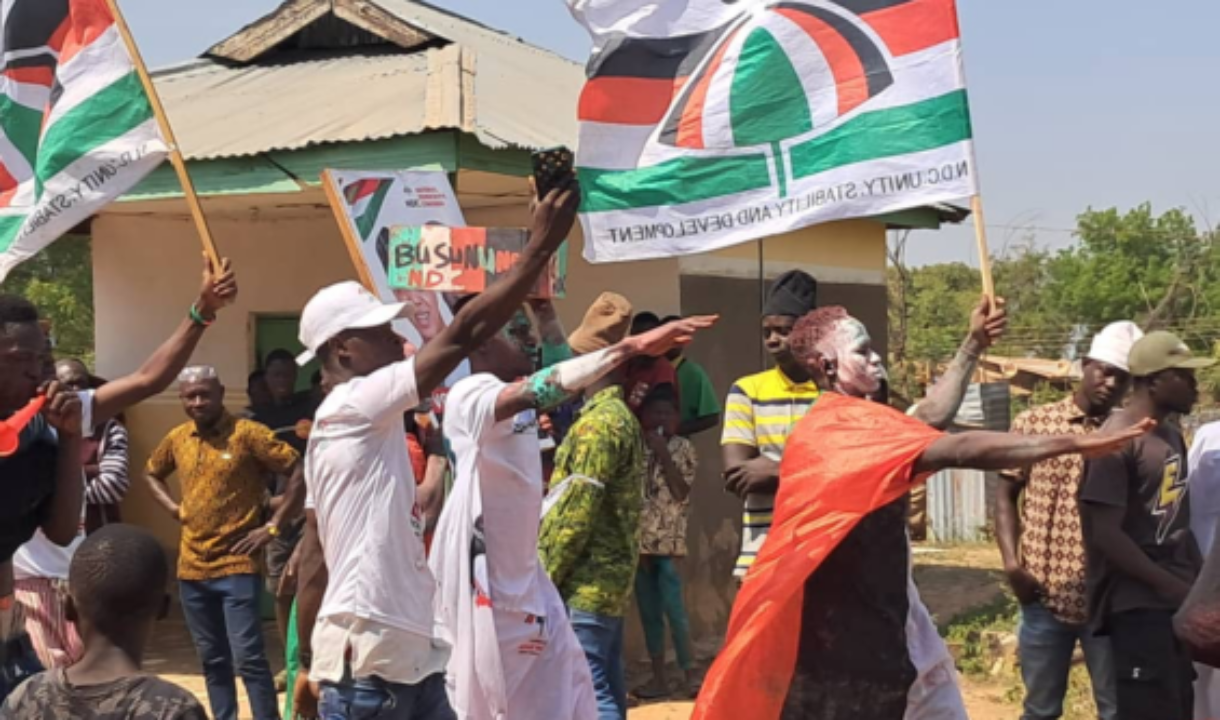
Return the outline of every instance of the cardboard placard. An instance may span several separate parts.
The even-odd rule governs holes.
[[[516,228],[458,228],[430,225],[426,226],[396,226],[391,228],[388,273],[388,283],[392,290],[424,290],[467,294],[482,292],[508,273],[518,261],[528,241],[528,230]],[[541,277],[531,292],[531,297],[549,299],[562,298],[566,295],[567,246],[565,242],[552,259],[549,271]]]

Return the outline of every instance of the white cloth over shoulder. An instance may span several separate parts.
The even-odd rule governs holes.
[[[1211,553],[1220,519],[1220,423],[1210,423],[1197,430],[1188,457],[1188,477],[1191,507],[1191,529],[1205,558]],[[1198,720],[1213,720],[1220,717],[1220,671],[1202,664],[1195,664],[1197,675],[1195,682],[1195,708],[1194,717]]]
[[[451,705],[461,720],[586,720],[597,716],[591,675],[558,593],[538,561],[537,546],[542,497],[542,468],[535,416],[530,412],[497,423],[495,405],[506,384],[490,375],[480,374],[463,380],[453,388],[448,398],[445,430],[456,459],[456,480],[437,526],[430,563],[438,585],[435,607],[438,637],[454,647],[447,670],[447,684]]]

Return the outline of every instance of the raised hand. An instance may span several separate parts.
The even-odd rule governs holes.
[[[61,435],[81,436],[83,432],[82,425],[82,404],[78,394],[68,389],[55,380],[45,386],[42,392],[47,398],[42,410],[43,415],[48,423]]]
[[[984,295],[971,314],[969,340],[974,350],[981,352],[993,346],[1003,335],[1007,329],[1008,321],[1004,298],[996,297],[993,305],[991,299]]]
[[[581,199],[581,189],[573,174],[567,178],[541,198],[535,198],[531,208],[533,219],[530,240],[531,244],[538,244],[542,250],[548,254],[553,253],[569,235],[574,224]],[[531,177],[531,188],[535,187]]]
[[[1157,423],[1150,418],[1146,418],[1138,423],[1126,428],[1111,430],[1105,430],[1087,435],[1079,436],[1076,441],[1077,451],[1087,459],[1102,457],[1121,450],[1131,441],[1140,437],[1155,428]]]
[[[238,288],[231,261],[227,258],[222,260],[218,269],[206,252],[203,256],[203,269],[201,286],[196,308],[205,318],[214,318],[218,311],[235,301],[238,292]]]
[[[629,339],[636,345],[635,350],[641,355],[654,356],[662,356],[674,348],[689,345],[698,331],[710,328],[720,319],[718,315],[710,316],[694,316],[669,323]]]

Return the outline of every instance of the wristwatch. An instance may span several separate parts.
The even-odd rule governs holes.
[[[277,524],[273,522],[269,522],[265,526],[267,530],[271,537],[276,538],[280,537],[280,529]]]

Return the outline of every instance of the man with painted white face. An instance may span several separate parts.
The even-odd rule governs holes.
[[[949,466],[1001,470],[1071,453],[1094,455],[1112,452],[1148,430],[1150,422],[1103,434],[1034,437],[982,432],[945,435],[920,419],[906,416],[874,400],[884,393],[886,373],[865,326],[840,307],[826,307],[808,314],[797,323],[789,337],[793,353],[823,392],[790,436],[779,471],[780,480],[773,527],[737,598],[725,648],[707,676],[693,720],[792,720],[816,716],[820,720],[964,720],[966,716],[951,659],[911,581],[909,544],[905,524],[905,498],[912,485]]]

